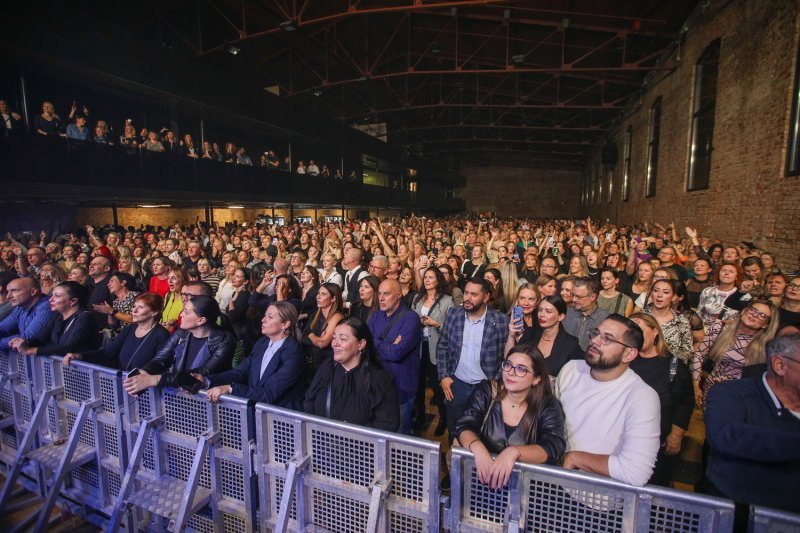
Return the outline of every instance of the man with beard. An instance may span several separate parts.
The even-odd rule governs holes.
[[[567,438],[567,451],[563,463],[564,468],[580,470],[606,476],[636,486],[644,486],[652,474],[660,442],[660,401],[656,392],[628,367],[637,356],[643,344],[643,332],[635,323],[621,315],[612,314],[589,332],[589,342],[584,361],[574,360],[567,363],[558,375],[554,392],[562,404],[566,420]]]

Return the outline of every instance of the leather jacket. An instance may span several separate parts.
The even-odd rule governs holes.
[[[498,454],[511,445],[528,445],[535,444],[541,446],[548,455],[547,464],[559,465],[566,448],[566,438],[565,419],[560,403],[552,394],[544,397],[538,416],[527,435],[522,435],[522,429],[519,425],[507,438],[503,420],[502,407],[499,398],[492,399],[492,381],[486,380],[476,388],[470,405],[456,424],[456,435],[460,436],[462,431],[469,430],[480,436],[482,442],[491,454]]]
[[[152,375],[160,374],[161,376],[158,386],[178,386],[177,375],[182,371],[198,373],[204,376],[230,370],[236,345],[236,340],[233,334],[220,328],[212,328],[207,343],[198,354],[198,360],[203,362],[191,369],[183,369],[186,363],[184,359],[187,345],[186,340],[191,334],[189,331],[178,329],[156,355],[142,370]]]

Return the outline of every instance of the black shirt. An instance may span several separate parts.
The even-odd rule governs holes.
[[[674,378],[671,374],[673,356],[667,353],[667,356],[650,358],[636,357],[630,364],[630,368],[646,383],[658,393],[661,404],[661,438],[662,442],[670,432],[673,424],[687,430],[694,407],[694,397],[692,381],[689,371],[684,363],[676,359],[674,368],[675,372]]]

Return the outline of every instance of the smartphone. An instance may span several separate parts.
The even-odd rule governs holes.
[[[518,253],[514,253],[512,256],[512,260],[514,261],[518,261],[520,258],[519,254]]]
[[[134,368],[134,369],[130,371],[127,375],[128,378],[133,377],[137,375],[139,375],[140,371],[138,368]]]
[[[516,321],[518,320],[521,321],[523,320],[523,310],[521,306],[514,306],[513,309],[513,320]]]
[[[549,236],[547,240],[547,245],[548,247],[552,247],[554,243],[554,240],[552,236]]]

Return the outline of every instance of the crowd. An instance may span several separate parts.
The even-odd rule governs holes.
[[[492,487],[505,486],[515,461],[546,463],[603,475],[634,485],[669,484],[695,406],[705,411],[705,478],[697,489],[741,501],[800,512],[800,293],[797,265],[779,265],[774,255],[747,242],[721,243],[688,228],[642,224],[628,226],[584,220],[483,219],[459,217],[438,219],[412,218],[277,225],[259,224],[195,225],[164,228],[87,228],[67,235],[8,235],[0,246],[0,348],[94,362],[127,371],[124,387],[132,395],[149,387],[176,386],[194,391],[206,387],[210,402],[231,394],[365,426],[409,434],[427,429],[426,403],[439,409],[437,435],[444,434],[474,454],[480,480]]]
[[[51,101],[43,101],[40,113],[33,115],[29,129],[30,135],[42,142],[64,140],[70,149],[77,150],[92,146],[100,148],[119,147],[126,155],[148,157],[158,153],[173,157],[215,161],[244,166],[258,166],[268,169],[333,179],[345,180],[341,168],[330,169],[327,164],[318,165],[313,158],[308,161],[298,160],[294,166],[290,155],[281,159],[274,149],[270,148],[261,153],[256,162],[251,158],[245,147],[230,141],[221,144],[204,139],[197,144],[190,133],[179,135],[167,126],[155,129],[142,128],[138,130],[131,119],[125,119],[119,135],[115,132],[112,122],[102,119],[95,120],[93,130],[89,123],[90,112],[87,106],[79,106],[74,100],[65,119],[61,119]],[[0,139],[11,140],[21,137],[27,132],[22,115],[10,109],[7,101],[0,99],[0,119],[4,123]],[[361,182],[361,176],[352,169],[346,178],[351,182]]]

